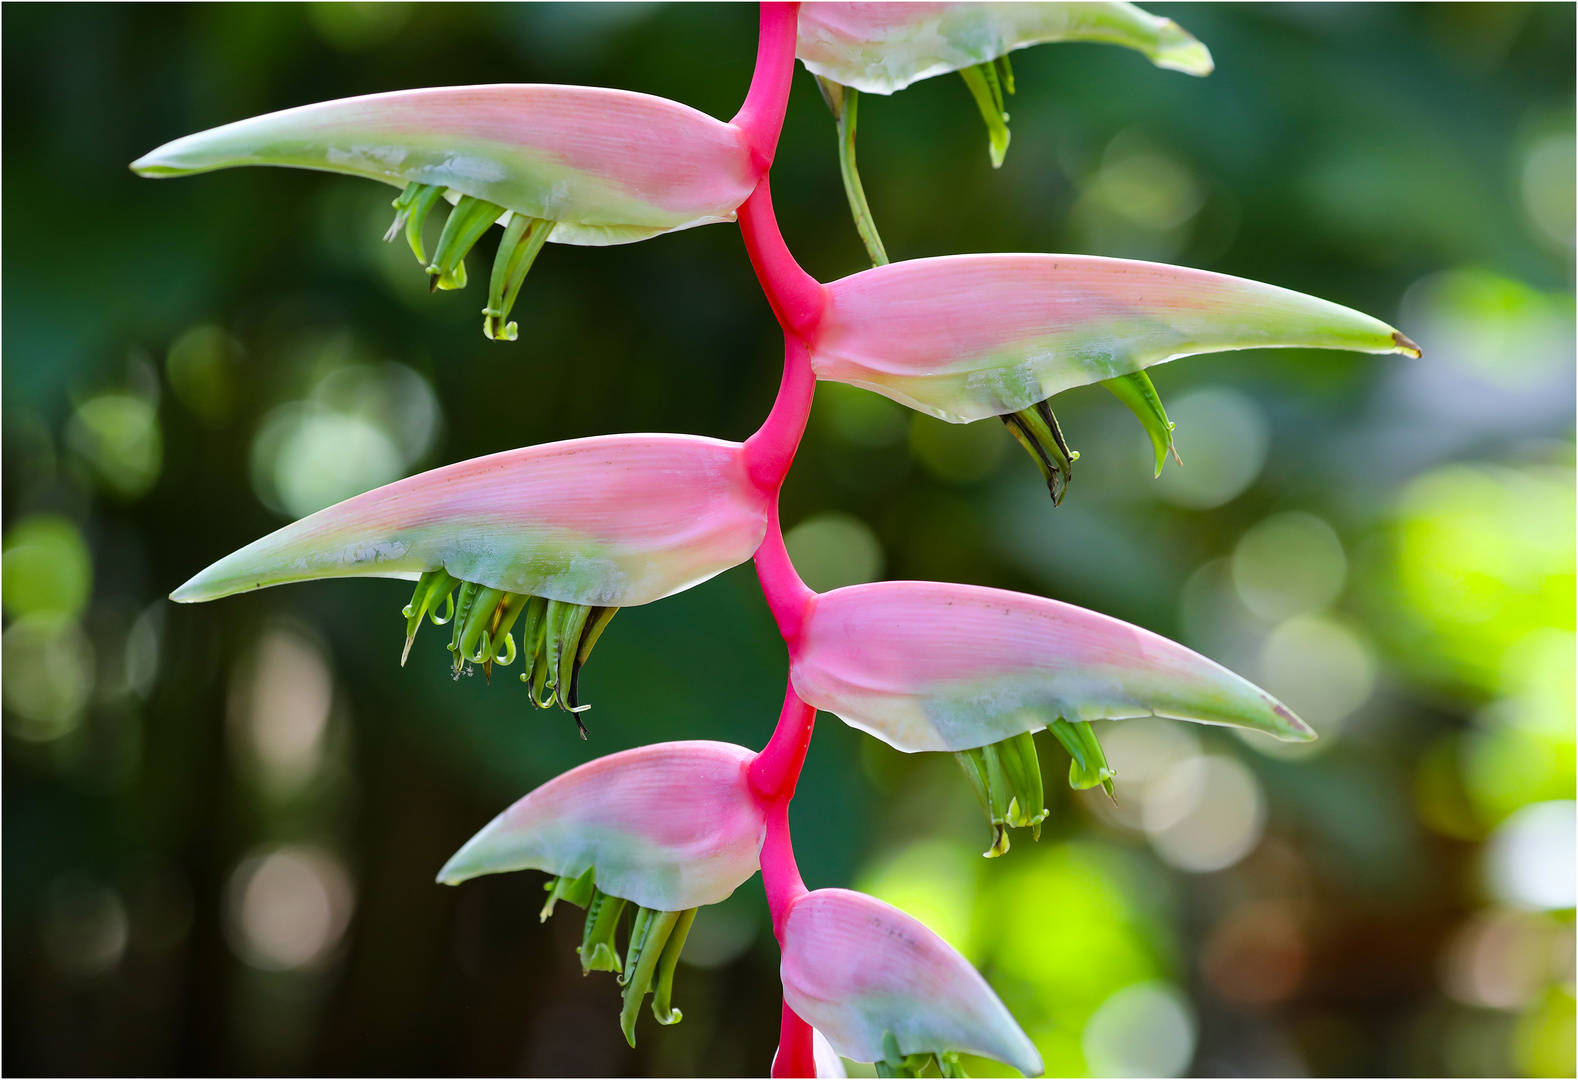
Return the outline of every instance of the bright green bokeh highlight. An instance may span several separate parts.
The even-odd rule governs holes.
[[[131,394],[108,393],[90,399],[79,406],[67,430],[67,443],[91,468],[99,482],[112,493],[127,499],[135,499],[146,493],[156,481],[162,464],[163,441],[156,409],[149,401]]]
[[[1109,850],[1089,844],[1016,844],[1010,858],[987,865],[973,847],[954,842],[933,840],[915,843],[858,880],[855,886],[919,918],[983,970],[1044,1056],[1047,1076],[1080,1076],[1089,1074],[1080,1041],[1089,1018],[1116,992],[1135,983],[1170,976],[1170,966],[1158,950],[1167,948],[1168,934],[1141,909],[1119,856]],[[973,1075],[994,1075],[989,1063],[977,1061],[967,1065]]]
[[[14,619],[36,614],[76,615],[85,607],[92,588],[92,563],[87,547],[76,524],[58,515],[40,514],[25,518],[5,534],[3,561],[3,601],[6,612]]]
[[[1447,678],[1495,699],[1478,715],[1479,727],[1465,738],[1460,755],[1464,790],[1483,821],[1490,825],[1530,802],[1572,797],[1574,789],[1574,573],[1575,559],[1573,474],[1570,470],[1451,465],[1423,476],[1404,492],[1398,524],[1398,575],[1406,616],[1425,632],[1416,640],[1417,654]]]

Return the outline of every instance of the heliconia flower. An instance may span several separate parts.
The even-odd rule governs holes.
[[[537,703],[578,710],[576,682],[581,665],[614,611],[681,592],[751,557],[764,534],[770,497],[750,475],[743,444],[693,436],[652,434],[603,436],[524,448],[445,466],[364,493],[277,530],[206,568],[170,595],[179,602],[205,601],[268,586],[329,577],[364,576],[418,579],[407,615],[407,653],[424,616],[453,625],[450,660],[457,674],[479,663],[488,672],[522,654]],[[521,645],[517,650],[511,630],[521,620]]]
[[[1038,254],[985,254],[930,258],[880,266],[833,282],[825,288],[823,311],[805,335],[817,377],[867,388],[913,408],[956,424],[999,415],[1036,459],[1057,501],[1074,459],[1045,401],[1070,387],[1136,375],[1146,368],[1185,356],[1238,349],[1300,347],[1418,355],[1418,348],[1397,330],[1358,311],[1279,287],[1198,269],[1094,256]],[[1171,444],[1170,424],[1147,381],[1130,383],[1119,396],[1146,421],[1160,454]]]
[[[560,899],[588,910],[580,953],[584,970],[616,971],[625,990],[621,1025],[632,1046],[640,1003],[652,991],[654,1016],[662,1024],[678,1023],[682,1013],[671,1005],[673,974],[697,907],[722,901],[757,871],[766,828],[766,807],[751,786],[747,771],[757,754],[730,743],[690,741],[649,745],[596,759],[547,782],[508,808],[468,842],[446,863],[437,880],[452,885],[485,874],[534,869],[552,874],[542,918],[546,921]],[[627,906],[635,905],[622,964],[615,936]]]
[[[842,889],[822,889],[800,895],[791,905],[783,925],[781,973],[785,1003],[824,1037],[837,1053],[851,1060],[882,1063],[895,1075],[914,1075],[932,1061],[943,1075],[957,1075],[957,1054],[968,1053],[999,1061],[1032,1076],[1042,1073],[1041,1056],[996,994],[966,959],[918,920],[872,897]]]
[[[495,221],[506,226],[491,278],[484,328],[489,338],[514,339],[515,326],[504,322],[530,264],[545,241],[582,245],[622,244],[707,223],[730,221],[767,166],[744,129],[667,99],[620,90],[581,86],[502,84],[400,91],[306,105],[233,123],[169,142],[131,164],[141,176],[172,177],[243,165],[289,166],[342,173],[381,181],[402,188],[388,240],[404,232],[438,289],[465,285],[464,256]],[[421,228],[440,197],[455,204],[430,262]]]
[[[1002,590],[957,584],[899,581],[850,586],[810,598],[791,652],[791,680],[800,699],[905,752],[952,751],[958,754],[995,830],[990,856],[1006,851],[1008,826],[1038,826],[1043,809],[1040,771],[1027,735],[1046,727],[1071,753],[1070,784],[1077,788],[1108,787],[1113,776],[1090,725],[1097,720],[1154,716],[1261,731],[1285,740],[1310,741],[1316,733],[1275,698],[1205,657],[1145,629],[1059,601]]]

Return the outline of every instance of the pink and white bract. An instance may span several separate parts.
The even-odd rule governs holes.
[[[447,188],[452,201],[465,194],[523,215],[554,221],[551,242],[587,245],[620,244],[702,224],[731,221],[763,171],[743,130],[681,104],[649,95],[596,87],[503,84],[401,91],[313,104],[244,120],[169,142],[134,162],[131,168],[148,177],[178,176],[243,165],[291,166],[365,177],[402,187],[413,182]]]
[[[964,957],[916,919],[867,895],[842,889],[823,889],[804,894],[791,904],[783,930],[781,972],[785,1002],[846,1058],[869,1062],[885,1060],[884,1035],[890,1035],[900,1055],[966,1053],[992,1058],[1032,1076],[1042,1072],[1041,1056],[992,989]]]
[[[648,745],[593,760],[551,780],[513,804],[461,848],[440,871],[438,880],[451,886],[479,875],[529,869],[575,879],[592,868],[597,889],[648,908],[674,912],[720,902],[756,872],[765,829],[765,810],[750,786],[746,771],[757,754],[743,747],[721,742],[691,741]]]
[[[340,576],[417,577],[424,572],[443,568],[455,577],[500,590],[589,605],[628,606],[647,603],[690,587],[750,558],[764,534],[769,500],[749,476],[742,444],[692,436],[659,434],[602,436],[513,450],[428,471],[338,503],[264,537],[203,570],[171,595],[177,601],[202,601],[277,584]]]
[[[796,55],[813,74],[866,93],[891,94],[919,80],[989,62],[1020,48],[1048,42],[1089,41],[1122,45],[1144,53],[1155,65],[1197,75],[1209,74],[1213,67],[1208,49],[1171,20],[1152,16],[1132,4],[1111,2],[855,3],[826,0],[801,4]]]
[[[791,680],[801,699],[904,751],[957,751],[990,744],[1023,732],[1035,732],[1058,718],[1072,722],[1154,716],[1254,729],[1288,740],[1313,740],[1314,732],[1276,699],[1209,659],[1140,627],[1059,601],[1002,590],[954,584],[904,581],[851,586],[814,597],[807,606],[799,639],[791,648]]]
[[[807,339],[817,377],[871,389],[912,408],[957,423],[1020,411],[1069,388],[1121,376],[1188,355],[1241,349],[1294,347],[1417,354],[1417,349],[1389,325],[1345,307],[1279,287],[1191,268],[1092,256],[1036,254],[947,256],[896,263],[857,273],[826,286],[826,306]]]

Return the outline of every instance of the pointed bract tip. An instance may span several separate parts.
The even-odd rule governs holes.
[[[1271,701],[1271,708],[1274,714],[1286,724],[1286,731],[1277,733],[1277,737],[1283,741],[1298,742],[1312,742],[1318,738],[1318,733],[1284,705],[1279,702]]]
[[[1416,358],[1422,357],[1422,352],[1417,344],[1399,331],[1393,330],[1392,339],[1398,352]]]
[[[1214,61],[1207,47],[1172,20],[1166,19],[1159,28],[1157,47],[1153,62],[1160,67],[1202,77],[1214,72]]]
[[[169,600],[180,603],[192,603],[201,602],[215,598],[199,581],[204,575],[200,573],[187,581],[169,594]]]

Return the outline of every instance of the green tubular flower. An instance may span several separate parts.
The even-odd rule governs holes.
[[[575,880],[556,876],[545,885],[550,897],[541,914],[544,921],[552,914],[557,901],[564,900],[586,910],[582,943],[578,950],[584,974],[601,970],[616,974],[622,989],[621,1028],[630,1046],[636,1046],[635,1029],[641,1004],[650,993],[654,1018],[663,1026],[680,1023],[683,1013],[672,1005],[673,981],[679,958],[698,909],[667,911],[629,904],[626,900],[604,893],[593,886],[594,870],[590,868]],[[627,906],[633,908],[624,959],[620,960],[616,937]]]
[[[1060,505],[1072,476],[1072,463],[1079,459],[1079,453],[1069,448],[1048,401],[1043,400],[1027,408],[999,417],[1013,436],[1030,454],[1043,476],[1054,504]]]
[[[1032,732],[1023,732],[1008,739],[989,745],[955,752],[954,756],[963,769],[986,815],[993,832],[993,842],[983,856],[990,858],[1001,856],[1009,850],[1010,843],[1007,830],[1011,827],[1027,827],[1032,829],[1034,838],[1039,839],[1040,827],[1046,816],[1042,779]]]
[[[925,1053],[905,1055],[900,1052],[897,1040],[892,1031],[884,1031],[882,1040],[883,1056],[873,1063],[878,1078],[906,1078],[912,1080],[926,1075],[924,1071],[928,1066],[933,1067],[942,1078],[967,1078],[968,1074],[963,1070],[956,1052]]]
[[[1108,763],[1090,722],[1071,722],[1058,718],[1048,725],[1048,729],[1071,755],[1069,782],[1072,788],[1080,791],[1100,785],[1108,796],[1115,799],[1112,781],[1116,774]]]
[[[572,603],[505,591],[458,579],[442,569],[423,572],[403,613],[407,621],[407,639],[401,662],[403,666],[425,615],[436,625],[452,625],[450,649],[453,677],[468,674],[479,664],[490,679],[493,667],[512,665],[518,655],[523,657],[524,671],[519,678],[531,687],[533,703],[544,710],[556,704],[575,715],[590,707],[578,702],[579,673],[594,645],[619,608]],[[510,631],[524,614],[519,649]],[[436,614],[441,603],[445,615]]]

